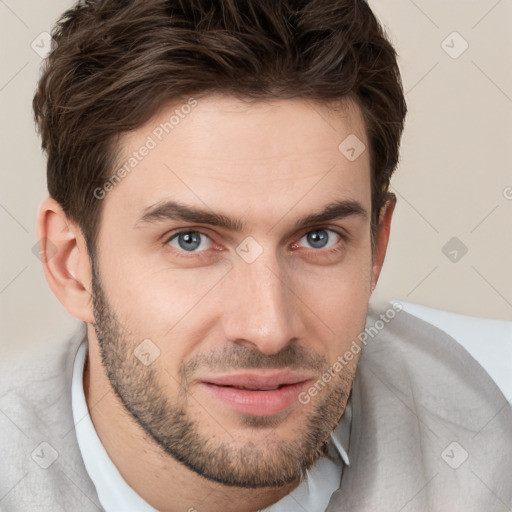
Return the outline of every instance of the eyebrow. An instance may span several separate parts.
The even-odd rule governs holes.
[[[244,232],[244,223],[239,219],[229,217],[222,214],[191,206],[173,200],[169,200],[146,208],[143,214],[135,224],[135,228],[147,224],[152,224],[170,220],[211,225],[235,232]],[[365,219],[368,217],[368,212],[361,203],[352,199],[347,200],[338,200],[328,204],[320,211],[302,216],[296,222],[294,228],[296,229],[313,224],[321,224],[329,221],[338,220],[351,216],[358,216]]]

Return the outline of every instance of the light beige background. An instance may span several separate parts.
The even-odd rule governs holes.
[[[399,168],[393,180],[393,188],[398,200],[388,257],[374,299],[397,299],[476,316],[512,320],[512,126],[512,30],[512,0],[375,0],[369,3],[385,26],[399,53],[409,111]],[[34,128],[31,102],[42,59],[31,46],[73,2],[66,0],[0,0],[0,137],[2,148],[0,195],[0,222],[2,237],[0,257],[0,358],[16,350],[27,350],[36,343],[48,343],[72,329],[77,324],[64,311],[46,284],[39,260],[33,252],[36,241],[35,219],[39,203],[46,196],[45,163]],[[443,248],[455,236],[460,248],[450,246]],[[461,243],[468,248],[462,257]],[[467,43],[467,51],[458,56]]]

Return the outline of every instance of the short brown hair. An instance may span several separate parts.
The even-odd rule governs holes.
[[[352,98],[362,111],[368,136],[372,175],[372,243],[378,223],[379,213],[387,198],[390,178],[398,163],[400,141],[407,109],[394,48],[365,0],[83,0],[65,12],[52,30],[52,50],[45,62],[33,102],[36,123],[47,158],[47,182],[50,196],[59,202],[65,212],[82,230],[91,255],[95,248],[102,203],[92,192],[111,177],[117,164],[120,136],[145,124],[165,103],[182,98],[220,92],[254,100],[302,98],[328,103],[345,98]]]

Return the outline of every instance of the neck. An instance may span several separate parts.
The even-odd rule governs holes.
[[[128,485],[150,505],[161,512],[195,511],[206,512],[255,512],[269,506],[278,501],[298,486],[299,480],[281,488],[244,489],[226,486],[206,479],[190,470],[161,449],[145,432],[124,407],[112,388],[105,373],[96,344],[89,342],[89,352],[84,372],[84,392],[91,419],[97,434],[110,458]]]

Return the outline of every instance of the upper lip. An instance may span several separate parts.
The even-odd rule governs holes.
[[[309,380],[313,377],[310,374],[287,371],[268,371],[266,372],[258,371],[247,372],[223,375],[218,375],[200,379],[200,382],[223,386],[231,386],[252,389],[261,389],[274,388],[285,385],[295,384]]]

